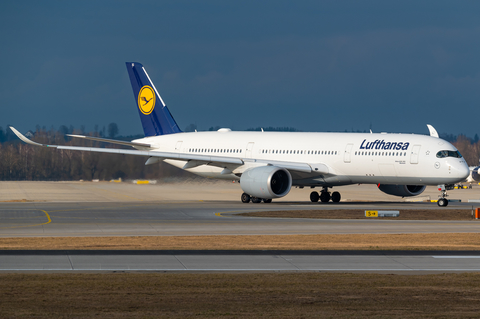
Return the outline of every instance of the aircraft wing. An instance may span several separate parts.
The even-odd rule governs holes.
[[[251,159],[217,156],[194,154],[190,154],[171,152],[163,152],[152,150],[150,144],[136,143],[132,142],[120,141],[80,135],[69,135],[69,136],[91,140],[128,146],[142,148],[139,150],[132,150],[92,147],[70,146],[41,144],[30,140],[13,127],[11,125],[10,128],[16,135],[19,139],[28,144],[58,149],[95,152],[144,156],[154,157],[163,159],[167,159],[191,161],[196,161],[200,165],[210,165],[220,167],[224,167],[228,164],[241,166],[247,163],[260,166],[271,165],[282,167],[290,171],[294,171],[308,174],[313,173],[316,175],[325,174],[333,175],[327,166],[321,163],[316,164],[289,162],[271,160]],[[193,167],[198,165],[191,165]]]
[[[325,174],[333,174],[326,165],[321,163],[316,164],[296,162],[290,162],[271,160],[248,159],[244,159],[245,162],[251,162],[258,163],[261,165],[271,165],[281,167],[286,169],[290,171],[295,171],[305,173],[310,173],[314,172],[316,175]]]
[[[143,148],[150,149],[152,148],[150,144],[142,143],[131,142],[115,140],[96,137],[87,136],[70,134],[65,134],[68,136],[72,137],[85,139],[89,140],[102,142],[121,145],[127,146],[131,146],[137,148]]]
[[[24,142],[32,145],[67,150],[85,151],[106,153],[123,154],[156,157],[164,159],[187,160],[195,160],[210,163],[219,163],[243,165],[244,163],[241,159],[237,158],[224,157],[220,156],[198,155],[187,154],[167,152],[163,152],[148,150],[136,150],[114,149],[107,148],[87,147],[68,146],[43,144],[32,141],[26,137],[13,127],[10,125],[10,129]],[[134,146],[131,144],[144,147],[149,146],[148,144],[132,143],[119,141],[115,144]],[[105,141],[107,139],[99,139]]]

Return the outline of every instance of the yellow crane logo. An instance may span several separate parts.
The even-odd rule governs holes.
[[[147,115],[151,114],[154,108],[155,104],[155,93],[151,86],[145,85],[140,90],[138,96],[138,106],[140,110],[143,114]]]

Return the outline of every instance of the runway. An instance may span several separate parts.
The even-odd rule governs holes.
[[[446,252],[440,251],[430,252],[392,251],[377,252],[373,251],[0,251],[0,272],[7,272],[253,272],[303,272],[307,271],[324,272],[366,272],[411,274],[416,273],[461,272],[480,272],[480,252]]]

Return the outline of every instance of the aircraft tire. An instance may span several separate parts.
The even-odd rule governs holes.
[[[321,192],[320,197],[320,201],[323,203],[329,202],[331,198],[330,194],[327,192]]]
[[[261,203],[262,201],[262,199],[261,198],[253,197],[252,199],[252,203]]]
[[[272,199],[263,199],[264,203],[271,203],[272,201]]]
[[[311,191],[310,198],[311,202],[318,202],[320,197],[321,196],[317,193],[319,192],[314,191],[312,193]]]
[[[446,207],[448,204],[448,200],[444,198],[440,198],[437,202],[438,206],[442,207]]]
[[[341,198],[341,194],[338,192],[333,192],[331,196],[332,202],[340,202]]]
[[[249,203],[251,199],[251,198],[248,194],[244,193],[241,195],[241,199],[242,203]]]

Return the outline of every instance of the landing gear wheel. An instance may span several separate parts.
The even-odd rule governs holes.
[[[313,191],[312,193],[311,191],[310,198],[311,202],[318,202],[318,201],[320,197],[319,193],[315,191]]]
[[[340,202],[341,198],[341,194],[338,192],[333,192],[331,196],[333,202]]]
[[[272,201],[272,199],[263,199],[264,203],[271,203]]]
[[[331,197],[329,193],[327,192],[322,191],[320,195],[320,201],[324,203],[329,202]]]
[[[241,201],[244,203],[249,203],[251,199],[251,198],[248,194],[244,193],[241,196]]]
[[[252,199],[252,203],[261,203],[262,199],[260,198],[253,197]]]
[[[448,204],[448,200],[444,198],[439,198],[437,202],[438,206],[442,207],[446,207]]]

